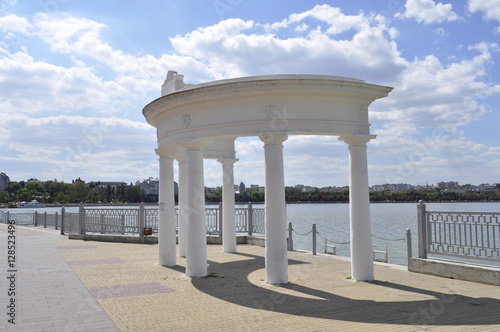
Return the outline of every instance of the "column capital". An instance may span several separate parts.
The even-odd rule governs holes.
[[[160,148],[155,149],[155,153],[162,158],[164,157],[173,159],[173,157],[175,153],[175,147],[171,145],[162,146],[158,147]]]
[[[284,141],[286,141],[288,137],[289,136],[285,133],[274,133],[270,132],[272,133],[262,133],[258,135],[261,141],[265,143],[265,145],[282,145]]]
[[[179,147],[181,147],[185,149],[185,151],[190,151],[203,150],[204,147],[210,143],[210,141],[202,139],[187,139],[189,140],[184,140],[177,143]]]
[[[176,153],[175,158],[178,162],[180,164],[185,164],[186,162],[186,158],[185,154],[177,154]]]
[[[349,145],[350,146],[365,146],[367,142],[371,140],[376,138],[376,135],[360,134],[343,134],[345,135],[340,135],[337,140],[343,141]]]
[[[239,158],[219,158],[218,157],[217,162],[219,162],[224,166],[231,166],[238,161],[239,161]]]

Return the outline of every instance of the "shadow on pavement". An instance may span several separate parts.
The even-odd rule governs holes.
[[[413,301],[400,301],[384,302],[353,299],[322,290],[310,288],[304,285],[290,283],[279,286],[267,287],[254,284],[248,280],[249,274],[264,267],[264,257],[247,254],[239,253],[234,255],[249,257],[247,259],[221,263],[209,261],[209,276],[202,278],[194,278],[190,281],[198,290],[217,298],[237,305],[256,309],[308,317],[367,323],[399,324],[423,326],[428,325],[483,325],[500,324],[500,300],[489,298],[475,298],[459,295],[451,295],[394,283],[376,281],[368,283],[374,287],[374,292],[402,291],[422,294],[434,297],[434,299]],[[277,290],[285,291],[290,288],[297,295],[285,294]],[[290,265],[308,263],[295,260],[289,260]]]

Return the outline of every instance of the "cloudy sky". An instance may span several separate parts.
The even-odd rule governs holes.
[[[160,96],[161,86],[169,69],[185,75],[185,82],[194,84],[225,78],[270,74],[320,74],[352,77],[395,88],[388,98],[375,102],[370,109],[371,128],[377,139],[368,143],[370,184],[396,183],[429,184],[453,180],[463,184],[500,183],[500,0],[379,0],[342,0],[319,2],[299,0],[276,1],[244,0],[95,1],[91,0],[0,0],[0,170],[16,181],[34,178],[69,182],[78,177],[88,181],[134,181],[158,176],[155,129],[146,123],[141,110],[146,104]],[[335,137],[291,136],[285,143],[285,180],[287,185],[339,186],[348,185],[348,157],[346,145]],[[263,143],[255,138],[239,138],[236,143],[238,161],[235,165],[235,182],[264,185]],[[222,183],[221,167],[214,161],[205,161],[206,186],[216,186]]]

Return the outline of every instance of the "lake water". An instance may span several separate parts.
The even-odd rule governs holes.
[[[401,240],[406,238],[406,229],[410,229],[412,233],[412,251],[413,257],[418,257],[417,208],[417,203],[371,203],[370,207],[374,250],[384,250],[387,244],[389,262],[394,264],[407,265],[407,243]],[[298,233],[304,234],[312,230],[312,224],[316,222],[316,231],[324,237],[338,243],[349,242],[349,204],[288,204],[287,209],[288,221],[292,222],[293,229]],[[492,212],[500,212],[500,203],[481,203],[426,203],[427,210],[432,211]],[[293,233],[294,248],[312,251],[312,234],[301,236]],[[335,244],[337,248],[337,254],[343,256],[350,256],[350,244]],[[316,249],[318,253],[324,252],[324,239],[318,235]]]
[[[297,235],[308,233],[312,228],[312,224],[316,222],[316,229],[319,234],[317,238],[317,252],[321,254],[324,250],[324,237],[337,243],[349,242],[349,204],[287,204],[287,218],[295,231],[293,235],[294,248],[312,251],[312,235]],[[388,250],[390,263],[406,265],[407,257],[406,241],[400,241],[406,237],[406,228],[412,231],[413,257],[417,257],[418,253],[417,242],[417,203],[372,203],[370,207],[374,250],[384,250],[386,244]],[[500,212],[500,202],[491,203],[476,202],[472,203],[426,203],[427,210],[432,211],[492,212]],[[350,256],[350,249],[349,244],[336,244],[338,256]],[[38,211],[50,213],[61,212],[60,208],[50,208],[38,209]],[[6,212],[8,210],[16,213],[27,212],[33,212],[35,209],[18,209],[2,209]],[[79,207],[67,207],[66,212],[77,212]],[[137,208],[137,204],[123,207],[121,208]],[[153,204],[145,208],[157,208]],[[114,206],[102,208],[120,208]],[[258,208],[264,205],[253,205]],[[217,207],[211,205],[207,207]]]

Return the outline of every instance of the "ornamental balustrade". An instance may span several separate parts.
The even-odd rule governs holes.
[[[427,255],[448,256],[481,260],[496,261],[500,261],[500,213],[474,212],[427,211],[425,204],[421,203],[418,205],[419,249],[419,258],[427,258]]]
[[[13,214],[9,212],[6,212],[0,211],[0,223],[7,223],[7,221],[14,220],[17,225],[34,225],[35,223],[35,215],[32,213],[19,213]]]
[[[0,212],[0,223],[5,223],[9,220],[15,220],[18,225],[30,225],[61,230],[61,234],[68,233],[81,233],[132,235],[143,236],[144,227],[152,228],[154,236],[158,233],[158,209],[147,208],[142,204],[137,208],[121,208],[117,209],[89,208],[80,205],[78,212],[66,212],[64,207],[60,212],[51,213],[35,211],[31,213]],[[235,209],[236,229],[237,233],[264,234],[265,230],[264,222],[265,208],[254,208],[251,203],[246,207],[239,207]],[[222,205],[216,207],[205,208],[206,228],[208,235],[222,235]],[[178,209],[176,209],[175,218],[176,227],[178,227]]]

